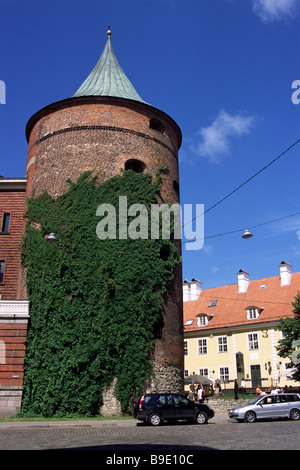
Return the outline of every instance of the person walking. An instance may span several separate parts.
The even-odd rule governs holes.
[[[245,378],[242,378],[241,385],[241,392],[242,394],[246,394],[246,383],[244,379]]]
[[[200,403],[204,403],[205,394],[204,389],[202,385],[200,385],[198,389],[198,402]]]

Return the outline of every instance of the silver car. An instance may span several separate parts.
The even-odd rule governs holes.
[[[238,421],[244,421],[251,423],[258,419],[279,418],[289,418],[293,420],[297,420],[300,419],[300,394],[296,393],[281,393],[279,394],[275,394],[260,396],[251,403],[233,408],[228,410],[229,418],[235,419]]]

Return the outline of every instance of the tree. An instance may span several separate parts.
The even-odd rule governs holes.
[[[300,293],[298,292],[293,302],[292,302],[294,317],[289,317],[283,318],[279,321],[278,328],[281,330],[284,337],[283,339],[279,340],[277,350],[280,357],[286,358],[290,358],[289,366],[298,369],[296,373],[293,374],[293,380],[300,381],[300,313]]]

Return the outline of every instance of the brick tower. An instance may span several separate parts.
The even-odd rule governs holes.
[[[74,96],[46,106],[31,117],[26,128],[26,136],[28,141],[27,178],[27,198],[38,194],[45,189],[51,196],[56,197],[64,193],[68,187],[66,180],[76,181],[84,171],[96,169],[100,183],[127,169],[154,175],[163,164],[168,166],[162,177],[162,186],[161,193],[164,200],[170,203],[179,203],[178,153],[181,143],[181,132],[177,124],[167,114],[143,101],[137,93],[121,68],[114,53],[111,43],[111,33],[110,28],[107,33],[107,41],[101,57],[90,74],[77,91]],[[156,340],[153,353],[154,373],[150,380],[152,390],[183,391],[182,283],[181,266],[177,266],[173,283],[164,299],[163,328],[161,338]]]

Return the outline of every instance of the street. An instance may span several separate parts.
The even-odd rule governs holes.
[[[133,451],[146,450],[151,452],[170,451],[179,456],[181,451],[186,455],[196,453],[202,450],[300,450],[300,421],[280,420],[261,421],[250,424],[229,421],[226,414],[219,416],[215,416],[207,425],[185,424],[187,423],[165,424],[158,427],[152,427],[133,420],[86,421],[76,422],[14,423],[0,423],[0,450],[95,450],[116,451],[110,454],[114,459],[118,459],[118,451]],[[124,462],[111,461],[112,465]]]

